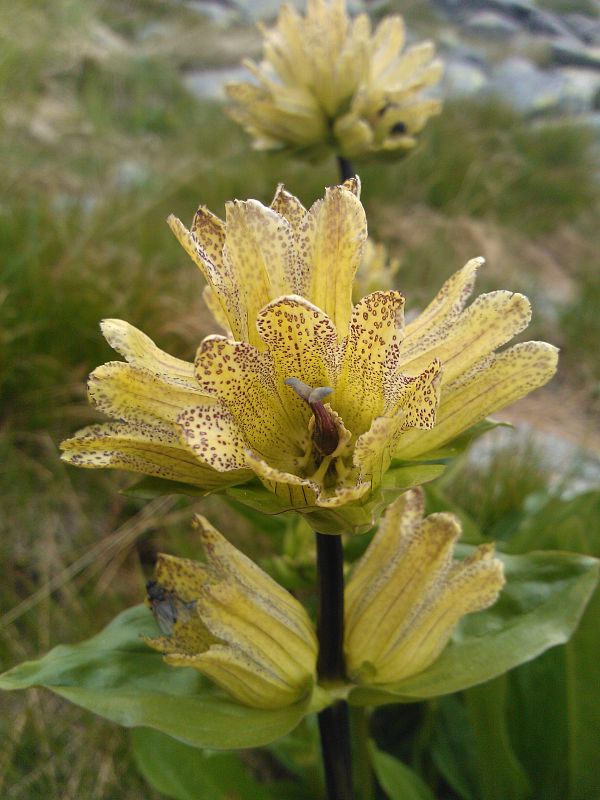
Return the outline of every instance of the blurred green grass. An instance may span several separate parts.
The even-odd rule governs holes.
[[[90,634],[124,605],[137,602],[143,591],[143,552],[160,548],[191,556],[197,551],[188,534],[191,510],[183,500],[148,508],[119,494],[128,477],[68,469],[58,460],[58,441],[95,417],[85,401],[85,377],[95,366],[113,357],[100,335],[97,322],[104,317],[123,317],[142,328],[167,350],[190,358],[200,337],[212,330],[201,300],[201,279],[163,222],[172,211],[188,222],[199,202],[221,214],[225,200],[253,196],[267,203],[280,180],[309,205],[337,176],[333,160],[317,167],[250,151],[246,137],[214,102],[198,102],[184,90],[178,70],[190,58],[176,48],[145,45],[140,30],[159,21],[184,27],[201,63],[204,43],[214,53],[225,35],[196,14],[151,0],[135,3],[59,0],[43,8],[33,0],[0,4],[0,250],[2,257],[0,285],[0,460],[4,487],[0,517],[2,580],[0,599],[5,617],[0,639],[2,668],[62,641],[74,641]],[[591,406],[596,402],[600,371],[592,343],[600,336],[600,290],[597,165],[592,132],[567,122],[535,129],[504,107],[470,103],[452,104],[427,129],[420,148],[401,164],[360,168],[371,231],[388,242],[401,264],[398,282],[413,309],[426,301],[446,278],[482,247],[493,260],[481,285],[543,292],[548,264],[562,271],[571,291],[554,306],[537,310],[536,334],[564,346],[563,378],[581,386]],[[0,761],[0,794],[8,798],[156,797],[136,778],[126,751],[126,735],[40,692],[28,699],[3,697],[0,727],[9,742]],[[490,525],[531,483],[515,485],[513,464],[500,473],[498,496],[482,500],[481,524]],[[216,499],[201,506],[217,520],[232,521]],[[88,762],[93,761],[102,776],[92,787]],[[544,491],[545,476],[535,476],[533,488]],[[464,484],[459,494],[477,506]],[[244,538],[244,529],[236,522],[233,537]]]

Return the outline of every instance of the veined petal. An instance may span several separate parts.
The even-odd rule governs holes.
[[[376,585],[383,565],[390,564],[397,547],[397,540],[406,542],[411,540],[412,533],[422,520],[424,513],[424,494],[420,491],[409,491],[400,496],[389,508],[381,520],[378,530],[364,554],[354,566],[345,589],[345,612],[347,624],[354,624],[360,615],[361,609],[366,605],[377,590]]]
[[[188,407],[178,415],[177,420],[186,443],[199,459],[221,473],[248,468],[246,454],[247,445],[241,432],[230,412],[222,403],[216,403],[211,406],[203,405]]]
[[[394,389],[393,396],[394,400],[384,416],[376,418],[368,431],[360,436],[355,445],[354,462],[363,477],[370,477],[374,487],[379,485],[397,448],[398,441],[402,439],[406,430],[414,428],[420,431],[431,429],[435,423],[439,397],[439,389],[441,365],[436,360],[420,375],[415,378],[401,379]]]
[[[156,579],[148,585],[148,602],[165,636],[147,641],[153,647],[165,653],[165,661],[174,666],[195,668],[214,681],[241,703],[260,708],[276,708],[299,701],[311,691],[316,673],[317,641],[310,619],[302,606],[288,593],[234,547],[203,517],[196,519],[206,556],[206,564],[196,564],[188,560],[160,556]]]
[[[368,429],[372,420],[383,413],[385,404],[384,387],[387,375],[396,369],[403,332],[403,319],[404,297],[397,291],[379,291],[366,296],[354,307],[347,337],[343,340],[340,371],[336,384],[336,407],[348,427],[357,435]]]
[[[477,269],[484,263],[484,259],[478,258],[469,261],[464,267],[449,278],[444,284],[434,299],[416,319],[405,326],[405,337],[401,346],[401,357],[402,363],[407,362],[416,357],[430,347],[432,342],[438,342],[455,322],[465,305],[474,288]]]
[[[249,596],[247,592],[234,582],[219,581],[205,586],[197,602],[198,613],[211,634],[220,640],[242,650],[258,663],[269,663],[276,672],[287,676],[295,685],[307,677],[304,665],[314,651],[314,642],[307,642],[295,636],[281,636],[281,621],[272,615],[270,605],[254,595]]]
[[[223,248],[225,244],[226,232],[226,227],[224,222],[207,208],[201,205],[197,210],[194,216],[191,228],[191,232],[200,243],[205,254],[211,262],[222,270],[225,269],[223,262]]]
[[[443,584],[451,567],[454,545],[461,532],[456,518],[449,514],[437,514],[429,516],[408,533],[406,540],[400,539],[392,558],[385,564],[380,561],[381,569],[367,597],[355,607],[354,620],[347,621],[352,631],[347,640],[347,648],[358,657],[360,663],[348,663],[349,674],[360,668],[363,658],[361,651],[368,652],[370,661],[377,662],[379,675],[380,660],[388,651],[390,642],[399,638],[398,631],[407,629],[413,622],[423,598]],[[352,630],[360,640],[353,641]],[[360,618],[359,628],[352,625]]]
[[[164,424],[160,426],[126,423],[108,423],[88,427],[81,430],[73,437],[62,443],[62,458],[69,463],[83,468],[117,468],[197,486],[210,491],[247,480],[251,474],[248,470],[225,473],[220,473],[199,461],[180,439],[179,429]]]
[[[111,417],[131,422],[154,423],[163,421],[175,423],[182,410],[192,404],[200,403],[207,405],[214,403],[214,399],[202,394],[196,382],[191,387],[186,378],[181,379],[179,375],[174,378],[157,374],[145,368],[122,362],[110,362],[99,367],[91,373],[88,384],[88,393],[90,401],[95,408]]]
[[[494,544],[480,546],[466,561],[454,565],[450,578],[434,590],[415,615],[411,623],[388,641],[388,650],[382,656],[377,669],[376,683],[388,683],[397,682],[405,677],[419,673],[436,660],[449,641],[451,633],[462,616],[488,607],[494,603],[504,583],[502,562],[494,558]]]
[[[227,260],[221,256],[218,263],[214,263],[208,256],[195,233],[188,230],[179,219],[171,214],[167,221],[171,229],[182,246],[199,268],[208,284],[213,290],[221,306],[223,315],[227,318],[229,325],[235,336],[243,336],[246,331],[245,326],[247,322],[240,308],[239,297]],[[214,238],[209,237],[209,247],[214,248]]]
[[[256,455],[251,453],[247,455],[249,465],[265,486],[291,508],[300,510],[315,505],[319,492],[319,485],[309,479],[275,468]]]
[[[483,358],[493,352],[527,327],[531,318],[531,307],[527,298],[521,294],[504,291],[497,291],[488,294],[480,295],[460,316],[450,330],[438,336],[437,340],[432,336],[423,342],[421,355],[417,355],[413,349],[413,357],[409,362],[402,360],[402,373],[419,374],[434,354],[443,364],[443,384],[449,383],[469,369]]]
[[[196,668],[242,704],[258,708],[279,708],[300,700],[298,688],[287,683],[284,677],[262,664],[255,661],[242,651],[230,646],[215,644],[201,654],[192,656],[166,655],[164,660],[173,666]],[[306,694],[310,688],[307,681]]]
[[[405,27],[403,18],[398,15],[391,15],[383,18],[376,28],[372,44],[371,78],[374,82],[378,81],[380,76],[392,65],[405,42]]]
[[[308,298],[332,319],[340,337],[345,333],[351,316],[352,306],[352,283],[361,258],[367,235],[366,217],[361,203],[353,193],[343,186],[335,186],[326,190],[325,198],[316,202],[310,210],[306,218],[304,231],[299,244],[299,252],[304,255],[310,271],[310,284]]]
[[[106,319],[101,322],[101,330],[108,343],[130,363],[137,366],[143,367],[171,381],[197,389],[194,373],[194,365],[190,363],[172,356],[159,349],[149,337],[141,331],[125,321],[114,319]]]
[[[386,70],[384,74],[380,76],[379,82],[385,81],[385,87],[387,91],[393,92],[401,88],[408,82],[412,81],[422,68],[429,64],[435,54],[435,47],[431,41],[424,41],[411,46],[396,63]]]
[[[273,360],[276,387],[286,402],[294,402],[304,409],[305,405],[294,392],[284,388],[284,381],[291,377],[298,377],[305,383],[313,387],[333,385],[336,371],[337,335],[334,325],[324,312],[302,297],[293,295],[283,297],[271,303],[261,310],[257,319],[257,329]]]
[[[240,306],[246,316],[244,327],[246,334],[242,338],[257,346],[261,346],[255,327],[255,320],[259,310],[269,302],[291,290],[294,267],[291,227],[285,218],[253,199],[245,202],[235,201],[226,205],[226,218],[227,234],[225,246],[225,254],[233,273],[237,290],[240,294]]]
[[[233,341],[224,337],[211,336],[202,341],[196,357],[196,373],[201,390],[220,399],[230,412],[248,447],[276,464],[289,464],[291,458],[300,457],[305,451],[307,432],[302,428],[298,428],[297,421],[290,415],[291,411],[282,406],[274,381],[272,360],[269,354],[260,352],[250,344]],[[305,438],[297,443],[293,439],[293,435]]]
[[[467,374],[451,384],[444,386],[435,428],[430,431],[422,432],[404,431],[395,444],[394,458],[413,458],[436,449],[495,411],[508,405],[546,383],[556,371],[558,349],[544,342],[527,342],[518,344],[503,352],[484,359]]]
[[[294,597],[251,560],[226,540],[204,516],[196,515],[194,525],[199,530],[203,547],[210,565],[221,574],[238,583],[254,596],[259,598],[264,607],[269,606],[273,614],[293,633],[308,642],[316,642],[316,637],[307,613]]]

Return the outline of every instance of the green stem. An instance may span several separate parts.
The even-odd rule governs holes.
[[[319,643],[318,672],[321,681],[339,681],[345,679],[345,668],[343,646],[344,601],[343,548],[340,536],[316,533],[317,553],[318,608],[317,615],[317,635]],[[346,702],[340,701],[318,713],[318,719],[326,782],[328,800],[354,800],[352,781],[352,765],[348,708]]]
[[[357,800],[375,800],[375,787],[369,750],[369,716],[365,707],[350,707],[350,728],[351,732],[353,765],[354,784],[356,788]]]

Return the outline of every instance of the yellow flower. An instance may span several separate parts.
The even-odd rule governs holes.
[[[322,531],[367,530],[393,496],[382,492],[403,490],[433,476],[397,480],[393,461],[423,460],[484,417],[547,382],[556,368],[557,349],[543,342],[521,343],[499,353],[494,352],[527,326],[531,311],[526,297],[502,290],[481,296],[465,309],[481,259],[475,259],[449,279],[435,299],[413,323],[403,326],[404,297],[397,291],[375,291],[352,306],[353,281],[368,232],[357,179],[332,188],[308,211],[280,186],[269,208],[254,200],[228,203],[225,223],[201,207],[189,231],[173,217],[170,225],[206,278],[209,306],[229,335],[207,337],[199,346],[194,366],[161,352],[150,339],[127,323],[111,319],[103,323],[104,336],[129,363],[110,362],[91,375],[89,391],[92,404],[120,422],[91,426],[63,444],[65,460],[82,467],[118,467],[192,485],[207,493],[258,478],[278,499],[277,510],[294,509],[307,514],[309,523]]]
[[[242,704],[260,708],[277,708],[292,704],[306,697],[312,689],[316,674],[317,642],[311,621],[300,603],[225,539],[205,518],[196,517],[207,560],[206,564],[161,554],[156,565],[156,580],[148,583],[148,602],[164,635],[147,641],[150,646],[165,654],[165,661],[172,666],[195,668],[211,679]]]
[[[403,154],[416,144],[415,136],[421,131],[430,116],[440,111],[440,101],[422,98],[421,91],[439,81],[442,71],[441,61],[435,60],[432,42],[419,43],[402,52],[405,41],[404,23],[400,16],[389,16],[383,19],[373,34],[368,16],[362,13],[352,21],[347,17],[345,0],[308,0],[306,16],[302,17],[291,5],[282,6],[277,23],[273,29],[262,29],[264,40],[264,60],[258,65],[248,59],[244,63],[255,79],[254,83],[233,83],[225,88],[234,105],[231,115],[252,135],[256,149],[290,148],[317,157],[330,148],[343,157],[352,158],[378,153]]]
[[[413,490],[401,496],[389,507],[371,544],[354,569],[345,589],[345,651],[348,676],[355,683],[376,685],[393,684],[423,671],[440,656],[461,616],[489,607],[495,602],[504,583],[502,562],[493,557],[493,545],[481,545],[463,562],[452,559],[454,546],[461,533],[460,523],[452,514],[439,513],[423,518],[424,508],[423,496],[421,490]]]

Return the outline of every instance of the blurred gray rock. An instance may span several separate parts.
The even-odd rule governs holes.
[[[206,99],[221,100],[225,99],[224,87],[226,83],[234,81],[248,81],[251,77],[246,69],[240,65],[240,66],[191,71],[183,75],[183,83],[189,92],[200,99]]]
[[[589,68],[600,70],[600,47],[590,47],[583,44],[570,41],[559,40],[551,43],[550,47],[551,59],[553,63],[566,66],[571,66]]]
[[[457,97],[474,95],[482,91],[488,82],[488,78],[484,70],[477,64],[472,61],[465,59],[457,59],[446,62],[442,85],[442,90],[441,95],[446,96]]]
[[[520,31],[520,25],[508,17],[496,12],[482,10],[469,15],[465,21],[464,27],[467,33],[484,37],[491,40],[502,40],[509,39]]]
[[[563,111],[570,114],[578,115],[600,110],[600,71],[569,68],[558,70],[565,80],[565,84],[560,104]]]
[[[500,98],[522,112],[528,114],[546,113],[559,108],[566,85],[566,78],[558,72],[542,70],[523,57],[510,57],[499,64],[493,69],[491,77],[487,87],[487,92]]]

